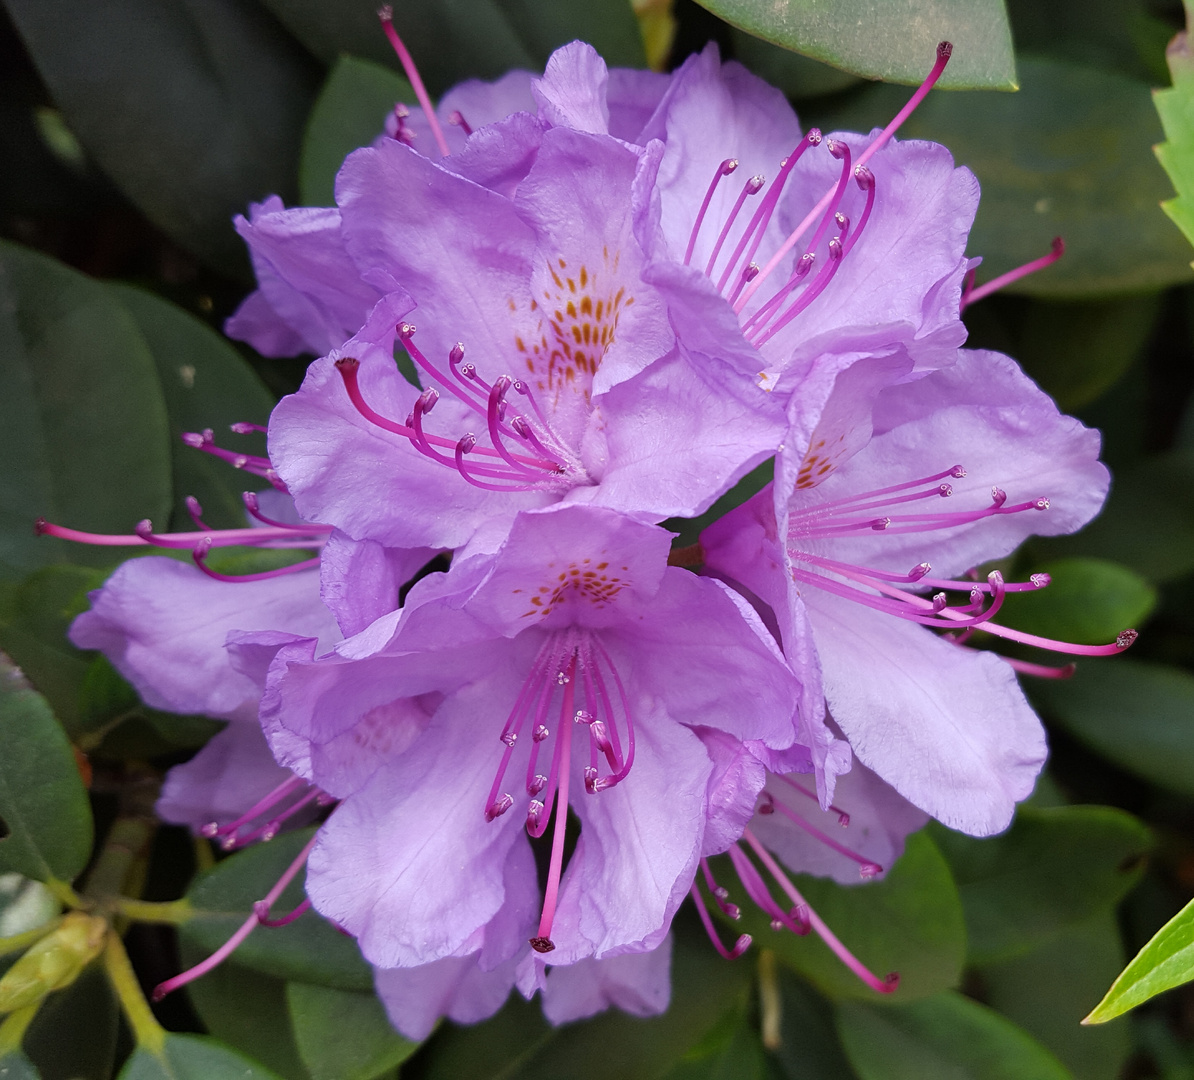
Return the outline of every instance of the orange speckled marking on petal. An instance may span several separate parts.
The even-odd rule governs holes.
[[[547,616],[557,606],[571,596],[586,600],[599,610],[612,603],[620,592],[631,585],[629,577],[622,576],[629,568],[625,566],[621,567],[621,573],[610,571],[608,562],[601,561],[594,564],[592,559],[587,558],[578,562],[570,562],[567,568],[556,575],[554,582],[539,586],[529,601],[531,606],[521,617]],[[522,589],[516,589],[514,593],[522,593]],[[554,569],[554,562],[549,568]]]

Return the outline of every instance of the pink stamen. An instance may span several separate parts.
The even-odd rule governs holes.
[[[689,265],[700,229],[714,193],[722,178],[732,174],[739,166],[737,159],[727,158],[721,164],[716,171],[708,187],[700,207],[690,235],[684,258],[684,265]]]
[[[306,782],[297,776],[291,776],[276,787],[233,821],[221,826],[214,821],[203,826],[200,830],[201,835],[209,839],[234,834],[242,827],[272,808],[295,791],[306,786]]]
[[[1022,674],[1053,680],[1063,680],[1071,678],[1076,670],[1076,663],[1071,663],[1058,667],[1042,665],[1008,657],[1002,657],[1013,669]]]
[[[556,744],[556,757],[560,762],[558,799],[551,855],[544,903],[537,935],[529,940],[533,949],[542,954],[555,949],[551,934],[563,865],[563,852],[567,821],[570,775],[572,725],[570,721],[574,713],[574,696],[576,659],[574,654],[566,672],[560,716],[560,730]],[[550,812],[550,805],[544,814],[545,819]],[[557,765],[553,761],[553,772]]]
[[[247,434],[255,432],[263,433],[267,433],[268,428],[264,426],[250,422],[236,422],[230,425],[230,430],[235,433],[240,434]]]
[[[741,918],[740,908],[735,904],[729,901],[729,891],[716,882],[708,858],[703,857],[700,861],[701,869],[708,889],[724,915],[736,921]]]
[[[772,928],[777,931],[785,928],[799,936],[804,936],[809,932],[810,926],[805,911],[798,905],[789,912],[785,912],[773,899],[762,877],[738,844],[733,844],[727,852],[743,886],[751,900],[771,918]]]
[[[235,950],[261,922],[256,905],[254,911],[228,941],[202,962],[174,977],[159,984],[152,993],[152,1001],[158,1002],[175,990],[212,970],[232,954]],[[304,865],[318,838],[318,832],[308,842],[272,888],[259,903],[264,905],[266,912],[270,909]]]
[[[1065,247],[1062,237],[1055,237],[1051,243],[1051,252],[1027,263],[992,280],[977,288],[968,287],[964,290],[960,306],[961,310],[1012,283],[1053,264],[1064,255]],[[974,282],[971,276],[969,284]]]
[[[192,561],[206,575],[216,580],[233,583],[242,583],[265,580],[300,572],[319,566],[321,560],[318,556],[279,568],[261,572],[237,575],[229,575],[218,572],[207,566],[206,561],[212,546],[212,538],[206,535],[192,549]]]
[[[878,993],[887,994],[894,992],[900,983],[898,974],[892,973],[883,978],[876,976],[852,954],[801,895],[784,871],[763,845],[754,836],[749,829],[744,830],[743,837],[795,906],[802,911],[813,928],[835,955],[862,981]]]
[[[292,911],[285,915],[274,919],[269,916],[270,908],[264,901],[258,901],[254,903],[253,908],[260,925],[267,928],[279,928],[293,923],[311,908],[310,898],[304,898]]]
[[[716,931],[709,913],[695,881],[690,889],[690,894],[693,900],[700,918],[708,936],[715,949],[723,959],[730,960],[736,959],[746,951],[752,943],[752,937],[748,934],[743,934],[738,937],[733,947],[728,949],[723,945]]]
[[[462,114],[459,110],[453,110],[450,114],[448,118],[449,123],[460,128],[466,136],[470,136],[473,132],[473,128],[468,123]]]
[[[449,149],[441,127],[424,84],[415,64],[406,47],[393,25],[393,13],[391,5],[385,5],[377,12],[384,32],[400,61],[430,126],[434,138],[442,156],[449,156]]]
[[[775,774],[777,778],[808,798],[820,805],[820,798],[817,793],[794,780],[788,775]],[[848,827],[851,819],[849,813],[832,804],[821,808],[837,814],[839,825],[844,828]]]
[[[771,797],[773,806],[795,824],[836,852],[858,863],[860,875],[863,879],[869,879],[883,872],[883,867],[838,842],[780,801]]]
[[[746,181],[723,225],[706,266],[705,275],[711,278],[716,261],[747,198],[756,195],[765,186],[765,177],[758,173]]]

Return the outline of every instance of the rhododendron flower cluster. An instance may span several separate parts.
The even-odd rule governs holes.
[[[789,932],[816,932],[876,991],[893,991],[897,976],[871,973],[799,894],[791,870],[856,882],[883,875],[928,816],[977,836],[1002,830],[1045,760],[1044,732],[1017,685],[1017,671],[1054,672],[969,646],[975,629],[1062,652],[1117,652],[1033,638],[995,622],[1006,593],[1047,585],[967,572],[1008,555],[1027,535],[1074,531],[1096,514],[1108,489],[1096,434],[1062,415],[1006,356],[962,350],[977,181],[940,146],[892,137],[950,58],[944,45],[926,83],[888,128],[865,135],[803,131],[783,96],[710,47],[669,75],[613,70],[580,42],[556,51],[543,73],[457,87],[433,111],[387,15],[382,17],[425,107],[398,105],[375,143],[348,156],[336,180],[336,208],[288,208],[272,197],[238,220],[260,282],[227,329],[269,355],[320,354],[270,419],[268,461],[219,450],[209,432],[188,441],[269,479],[278,491],[245,497],[254,528],[207,530],[196,504],[194,533],[89,539],[192,549],[195,566],[158,558],[126,563],[73,626],[75,644],[104,651],[153,706],[228,719],[228,727],[167,781],[159,812],[234,847],[318,818],[305,878],[309,904],[357,939],[396,1027],[422,1038],[442,1014],[467,1022],[492,1014],[515,986],[559,1023],[613,1005],[645,1015],[667,1006],[671,918],[689,895],[721,953],[737,956],[750,940],[723,945],[704,897],[732,921],[737,891]],[[667,519],[697,516],[772,458],[775,481],[704,530],[698,549],[674,552]],[[232,580],[207,565],[213,545],[318,548],[306,563]],[[727,852],[738,882],[717,882],[709,858]],[[269,916],[274,890],[225,951]]]

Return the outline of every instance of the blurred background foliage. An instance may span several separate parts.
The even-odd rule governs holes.
[[[1015,557],[1015,573],[1051,572],[1047,593],[1009,597],[1008,621],[1034,633],[1103,642],[1130,624],[1143,632],[1128,657],[1082,663],[1072,681],[1027,683],[1051,733],[1048,771],[1006,835],[979,842],[934,826],[917,835],[885,881],[851,888],[805,878],[798,885],[867,964],[905,976],[894,1000],[878,1002],[816,942],[752,927],[758,945],[732,965],[716,958],[687,910],[678,917],[671,1010],[648,1022],[613,1013],[555,1030],[520,999],[475,1028],[445,1024],[419,1047],[389,1029],[354,944],[310,913],[285,930],[258,932],[230,963],[154,1008],[170,1035],[152,1052],[120,1015],[113,985],[95,961],[45,1002],[24,1032],[0,1025],[0,1077],[57,1079],[268,1077],[307,1080],[658,1077],[674,1080],[1194,1079],[1194,989],[1180,988],[1101,1028],[1078,1027],[1127,959],[1194,894],[1194,281],[1187,242],[1157,206],[1173,192],[1150,147],[1163,138],[1149,89],[1168,85],[1164,48],[1184,17],[1173,0],[874,0],[861,21],[836,2],[811,23],[754,0],[675,1],[583,0],[406,0],[397,20],[434,94],[465,77],[494,77],[513,67],[540,68],[554,46],[583,36],[615,66],[674,65],[710,40],[786,91],[807,126],[866,131],[887,121],[909,92],[867,77],[918,82],[943,36],[957,44],[948,79],[972,92],[933,93],[900,135],[941,140],[978,175],[984,192],[968,253],[983,256],[979,283],[1067,241],[1063,261],[966,311],[972,344],[1010,352],[1068,410],[1102,429],[1115,486],[1103,516],[1078,536],[1034,542]],[[243,477],[180,444],[179,432],[266,419],[273,400],[300,384],[304,361],[264,359],[219,332],[253,280],[230,217],[266,194],[325,204],[342,155],[372,138],[404,84],[368,3],[300,0],[4,0],[0,18],[0,553],[0,945],[0,969],[56,918],[67,882],[89,890],[123,850],[116,887],[151,902],[189,897],[181,928],[133,922],[124,941],[146,989],[224,941],[304,842],[300,832],[226,858],[147,817],[162,771],[200,747],[219,725],[149,710],[103,658],[70,648],[64,630],[124,552],[34,538],[30,522],[42,515],[84,529],[125,533],[143,517],[174,528],[187,521],[184,496],[197,495],[213,527],[238,524]],[[245,453],[262,452],[260,436],[230,436]]]

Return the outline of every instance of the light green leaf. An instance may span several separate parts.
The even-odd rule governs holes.
[[[69,1078],[73,1080],[110,1080],[114,1071],[120,1022],[119,1007],[116,997],[101,965],[93,964],[68,988],[52,995],[43,1003],[24,1037],[23,1050],[46,1078]]]
[[[286,988],[286,1000],[299,1053],[313,1080],[371,1080],[392,1070],[416,1050],[419,1044],[404,1038],[392,1027],[378,998],[374,995],[291,981]]]
[[[700,0],[702,5],[733,26],[771,42],[861,76],[911,84],[920,84],[934,63],[938,41],[951,40],[955,51],[939,85],[961,89],[985,88],[1016,89],[1016,78],[1011,33],[1003,0],[886,0],[868,5],[863,16],[857,5],[845,0],[830,3],[798,2],[778,4],[755,0]]]
[[[137,1048],[120,1073],[118,1080],[280,1080],[277,1076],[263,1066],[229,1049],[214,1039],[201,1036],[166,1033],[164,1048],[160,1056],[143,1047]]]
[[[6,464],[0,475],[0,576],[17,579],[50,562],[110,565],[117,561],[110,549],[98,549],[33,535],[33,523],[39,515],[77,529],[124,533],[145,516],[164,520],[171,498],[165,406],[151,355],[134,321],[104,286],[44,256],[7,243],[0,243],[0,382],[0,459]]]
[[[408,81],[388,66],[342,54],[332,68],[309,117],[303,141],[299,174],[300,196],[304,206],[334,206],[334,179],[348,153],[360,147],[367,146],[383,131],[386,118],[396,102],[415,103],[415,95]]]
[[[1158,593],[1149,583],[1125,567],[1105,560],[1086,558],[1071,558],[1025,567],[1033,573],[1042,572],[1051,575],[1051,583],[1041,591],[1008,594],[1000,611],[1000,621],[1017,629],[1049,638],[1083,644],[1102,644],[1114,641],[1121,631],[1143,625],[1155,606]]]
[[[761,1042],[759,1030],[745,1001],[739,1007],[728,1013],[700,1044],[685,1054],[678,1064],[663,1074],[661,1080],[769,1080],[768,1061]]]
[[[1169,176],[1178,195],[1161,203],[1163,209],[1180,229],[1190,243],[1194,243],[1194,60],[1187,34],[1183,32],[1175,38],[1167,53],[1168,63],[1173,84],[1170,88],[1154,91],[1153,100],[1167,140],[1154,148],[1157,158]]]
[[[182,939],[209,953],[223,944],[251,913],[253,903],[266,895],[312,835],[312,829],[293,832],[234,854],[197,879],[187,894],[195,914],[179,929]],[[372,971],[361,957],[355,942],[310,910],[293,923],[277,929],[257,929],[235,953],[237,964],[265,974],[349,990],[372,990]],[[302,901],[305,873],[299,873],[275,906],[276,912],[286,912]]]
[[[157,0],[114,0],[99,7],[82,0],[6,0],[6,7],[71,130],[115,183],[158,227],[212,264],[243,273],[247,266],[243,245],[230,226],[231,216],[271,191],[292,197],[302,127],[317,85],[317,68],[255,3],[160,4]]]
[[[1079,1022],[1124,964],[1123,948],[1114,913],[1102,912],[1092,920],[1065,931],[1031,953],[980,969],[985,1002],[1035,1037],[1083,1080],[1116,1080],[1132,1048],[1132,1033],[1126,1024],[1102,1028],[1082,1027]]]
[[[1192,901],[1158,931],[1116,979],[1104,997],[1086,1019],[1085,1023],[1103,1023],[1126,1012],[1161,992],[1183,984],[1194,978],[1194,901]]]
[[[1161,134],[1146,84],[1105,69],[1020,54],[1021,91],[1016,94],[930,94],[900,130],[899,138],[930,139],[947,145],[958,164],[971,168],[981,183],[982,195],[967,254],[984,258],[978,273],[979,284],[1047,253],[1053,236],[1063,236],[1067,254],[1057,263],[1016,283],[1010,291],[1070,299],[1155,289],[1192,280],[1188,246],[1158,211],[1157,203],[1168,194],[1165,178],[1150,159],[1151,146]],[[850,98],[848,105],[829,113],[808,109],[802,119],[828,130],[868,131],[887,122],[909,95],[898,87],[876,86]]]
[[[1056,1057],[1022,1030],[992,1010],[952,991],[902,1007],[879,1007],[847,1002],[838,1007],[838,1027],[848,1055],[862,1080],[1064,1080],[1071,1080],[1071,1075]]]
[[[1152,842],[1148,829],[1129,814],[1111,807],[1087,806],[1038,808],[1021,806],[1009,831],[980,841],[932,824],[930,828],[953,870],[965,913],[970,963],[985,963],[1023,954],[1066,929],[1112,908],[1137,880]]]
[[[71,747],[43,698],[28,687],[19,671],[0,660],[0,747],[0,818],[7,827],[7,835],[0,839],[0,872],[13,871],[40,881],[71,881],[86,865],[91,849],[93,827],[90,807]]]
[[[144,290],[114,283],[108,287],[134,319],[153,357],[168,415],[174,497],[171,529],[193,529],[184,501],[188,495],[198,498],[204,510],[204,518],[213,528],[242,527],[246,521],[241,492],[269,486],[263,480],[182,443],[180,433],[213,428],[221,444],[244,453],[264,454],[264,436],[231,434],[230,424],[242,421],[266,425],[274,400],[255,373],[228,342],[204,323],[181,308]]]
[[[1119,656],[1105,661],[1082,662],[1073,678],[1063,683],[1043,682],[1030,686],[1031,697],[1042,705],[1045,712],[1083,742],[1122,767],[1150,781],[1187,795],[1194,795],[1194,676],[1180,668]]]
[[[905,852],[882,880],[847,887],[805,874],[791,876],[798,890],[844,944],[879,978],[898,971],[901,983],[892,998],[902,1002],[934,994],[959,982],[965,951],[965,930],[959,894],[945,860],[930,836],[923,832],[909,836]],[[805,976],[819,990],[831,998],[873,998],[874,992],[849,971],[814,932],[804,937],[770,929],[769,918],[735,890],[733,870],[719,862],[720,879],[743,909],[741,920],[728,925],[751,934],[756,947],[773,949],[781,960]]]

